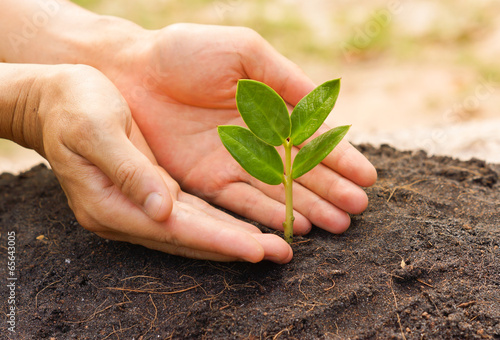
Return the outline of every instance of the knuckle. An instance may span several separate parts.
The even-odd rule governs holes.
[[[259,51],[260,47],[263,45],[264,41],[263,37],[257,32],[250,28],[246,27],[239,27],[235,32],[239,38],[237,42],[241,43],[244,49],[243,53],[250,53],[254,54],[255,52]]]
[[[69,89],[84,89],[87,85],[99,80],[100,81],[104,76],[101,72],[91,66],[79,64],[72,64],[70,65],[63,65],[59,66],[58,72],[56,74],[57,80],[56,84],[58,84],[60,91],[65,92]]]
[[[90,77],[96,77],[94,76],[100,77],[102,76],[101,72],[91,66],[82,64],[76,64],[72,65],[67,65],[67,73],[69,77],[69,79],[79,82],[83,79],[87,79]]]
[[[143,174],[143,170],[139,167],[135,166],[133,163],[128,160],[124,160],[118,164],[114,171],[114,175],[116,183],[122,192],[127,195],[134,191],[140,183],[140,179]]]
[[[97,232],[101,232],[104,228],[98,223],[96,219],[92,217],[92,216],[87,209],[81,205],[77,204],[78,205],[70,205],[71,208],[74,214],[76,219],[81,226],[87,230],[95,233]]]
[[[251,28],[247,27],[240,26],[240,27],[236,28],[240,31],[236,33],[239,35],[237,36],[242,36],[249,40],[250,41],[258,41],[263,39],[261,35],[258,32]]]

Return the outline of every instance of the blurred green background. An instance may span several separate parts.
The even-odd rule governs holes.
[[[75,0],[74,2],[94,12],[126,18],[148,29],[159,29],[172,23],[187,22],[207,24],[247,26],[257,31],[279,51],[296,63],[318,84],[329,79],[342,77],[341,93],[336,107],[328,121],[331,125],[354,124],[348,138],[354,141],[388,142],[406,148],[427,148],[429,152],[447,153],[454,152],[446,149],[455,138],[449,127],[475,122],[495,122],[499,118],[500,50],[500,2],[496,0],[390,0],[386,1],[332,0],[293,1],[289,0],[195,0],[189,1],[155,0],[130,1],[118,0]],[[21,151],[0,140],[0,157],[14,157]],[[477,132],[483,139],[479,144],[479,150],[490,132]],[[477,139],[468,144],[478,144]],[[415,128],[425,129],[416,133]]]
[[[97,13],[119,16],[130,20],[148,29],[158,29],[175,22],[189,22],[206,24],[247,26],[257,31],[282,53],[299,64],[317,64],[328,72],[339,73],[346,64],[380,61],[387,58],[396,61],[413,61],[419,63],[427,61],[440,61],[473,68],[479,75],[484,77],[494,72],[496,79],[500,73],[495,55],[487,51],[490,43],[498,42],[500,3],[494,0],[443,0],[438,2],[422,0],[355,1],[339,0],[322,1],[262,0],[199,0],[185,1],[163,0],[148,0],[129,2],[121,0],[77,0],[73,1]],[[352,47],[350,56],[346,56],[346,46]]]

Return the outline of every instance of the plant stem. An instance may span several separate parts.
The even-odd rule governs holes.
[[[287,139],[284,144],[285,150],[285,174],[283,184],[284,184],[286,199],[286,218],[283,224],[284,230],[284,237],[286,242],[292,243],[293,239],[293,224],[294,220],[293,211],[293,182],[291,170],[292,170],[291,150],[293,145],[289,139]]]

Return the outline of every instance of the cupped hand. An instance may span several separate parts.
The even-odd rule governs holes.
[[[128,105],[118,90],[102,73],[88,66],[43,66],[43,71],[33,84],[40,92],[38,107],[40,139],[37,150],[48,159],[65,193],[79,223],[102,237],[139,244],[168,253],[195,258],[218,260],[244,260],[254,262],[267,259],[280,263],[289,262],[292,256],[291,249],[279,236],[261,233],[255,226],[245,223],[219,211],[200,199],[181,191],[177,183],[157,163],[143,136],[132,118]]]
[[[108,75],[120,89],[130,106],[133,115],[160,165],[187,191],[218,205],[273,228],[280,229],[285,218],[285,196],[282,186],[271,186],[260,182],[249,175],[233,160],[220,141],[216,129],[218,125],[231,124],[244,125],[235,105],[236,84],[239,79],[248,78],[264,82],[276,90],[290,106],[296,105],[300,99],[314,88],[315,84],[294,64],[281,55],[256,33],[248,28],[213,26],[190,24],[176,24],[159,31],[150,31],[132,47],[127,57],[120,57],[123,66]],[[367,206],[367,196],[360,186],[370,186],[376,181],[376,171],[367,159],[347,142],[343,141],[318,167],[297,180],[294,186],[295,232],[301,234],[308,232],[313,224],[332,232],[339,233],[345,231],[351,222],[348,213],[361,213]],[[329,127],[323,126],[322,131]]]

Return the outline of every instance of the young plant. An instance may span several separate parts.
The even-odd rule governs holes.
[[[238,110],[249,129],[240,126],[230,125],[218,126],[218,132],[222,143],[239,164],[252,176],[265,183],[272,185],[278,185],[283,183],[286,196],[286,218],[283,224],[285,240],[291,244],[293,236],[293,193],[292,188],[293,180],[303,175],[312,169],[324,159],[344,137],[351,126],[341,126],[330,130],[317,137],[301,148],[294,158],[292,167],[292,147],[300,145],[315,133],[325,120],[333,108],[337,99],[340,87],[340,79],[335,79],[324,83],[316,88],[303,98],[295,107],[290,115],[283,99],[270,87],[260,82],[252,80],[240,80],[237,85],[236,100]],[[283,145],[285,154],[284,165],[276,147]]]

